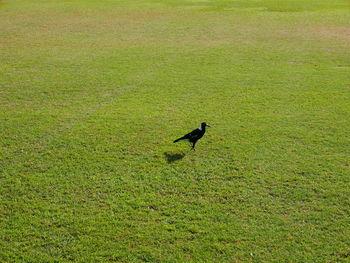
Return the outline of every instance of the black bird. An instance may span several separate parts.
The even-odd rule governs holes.
[[[175,140],[174,139],[174,143],[175,143],[182,140],[188,140],[191,144],[192,142],[192,149],[195,150],[195,145],[197,141],[201,138],[202,138],[206,131],[206,127],[208,126],[209,127],[211,126],[204,122],[202,122],[200,127],[187,134],[182,137]]]

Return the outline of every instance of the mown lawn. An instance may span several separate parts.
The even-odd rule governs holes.
[[[0,4],[0,262],[313,262],[350,262],[350,4],[348,0],[261,0],[124,0],[3,0]],[[186,143],[172,144],[174,139],[197,127],[203,120],[213,125],[193,152]]]

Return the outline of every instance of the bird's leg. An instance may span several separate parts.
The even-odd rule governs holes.
[[[196,145],[195,141],[192,145],[192,150],[196,151],[195,150],[195,143]]]

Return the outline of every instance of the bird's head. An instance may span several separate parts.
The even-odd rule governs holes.
[[[208,127],[212,127],[210,125],[205,122],[202,122],[201,125],[202,128]]]

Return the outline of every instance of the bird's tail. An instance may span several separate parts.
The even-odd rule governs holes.
[[[180,138],[179,138],[173,141],[175,143],[186,138],[182,137]]]

